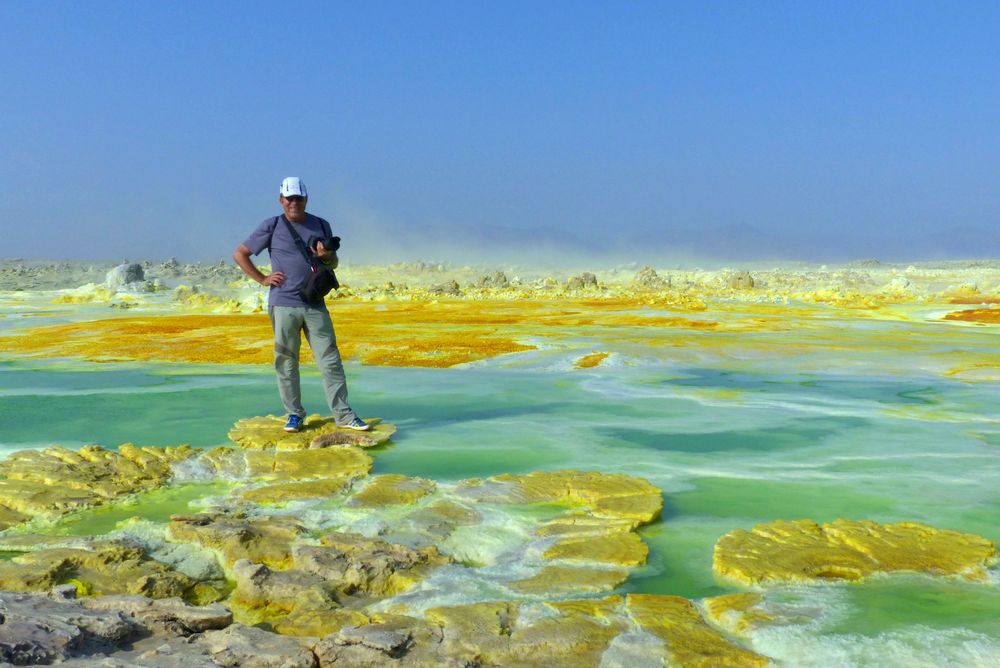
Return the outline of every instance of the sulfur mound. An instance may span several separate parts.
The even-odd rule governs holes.
[[[781,582],[811,582],[831,580],[858,580],[875,573],[904,571],[938,575],[955,575],[971,580],[985,580],[987,567],[997,561],[997,549],[993,542],[979,536],[907,522],[884,525],[869,521],[838,520],[821,526],[809,520],[775,522],[756,526],[749,532],[737,529],[720,538],[714,547],[713,566],[717,573],[732,580],[751,585]]]
[[[301,431],[296,433],[284,432],[284,418],[269,415],[243,419],[237,422],[229,432],[229,438],[243,448],[252,449],[276,448],[280,450],[292,450],[335,446],[373,447],[387,442],[396,431],[396,427],[377,418],[365,418],[371,425],[371,430],[362,432],[337,427],[333,419],[315,414],[307,417]]]

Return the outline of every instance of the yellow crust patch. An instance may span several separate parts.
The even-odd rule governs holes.
[[[393,505],[411,504],[436,490],[436,484],[430,480],[409,477],[397,474],[386,474],[372,478],[364,488],[352,496],[349,505],[364,507],[383,507]]]
[[[574,364],[578,368],[593,368],[599,366],[609,355],[609,353],[603,352],[594,352],[577,359]]]
[[[756,667],[769,665],[770,659],[735,645],[706,623],[690,600],[676,596],[668,596],[629,594],[626,600],[627,607],[632,617],[639,626],[664,640],[673,665],[704,668],[725,666],[740,667]]]
[[[735,581],[751,585],[780,582],[813,582],[829,580],[858,580],[878,572],[916,572],[934,575],[955,575],[971,580],[986,580],[988,567],[997,561],[996,544],[980,536],[908,522],[884,525],[869,521],[838,520],[821,526],[809,520],[773,522],[756,526],[749,532],[739,529],[729,532],[717,541],[713,555],[713,567],[718,574]]]
[[[284,432],[285,418],[271,415],[246,418],[237,421],[228,434],[229,438],[240,447],[248,449],[264,449],[273,448],[284,450],[351,446],[365,448],[382,444],[389,440],[396,431],[395,425],[383,422],[377,418],[367,418],[371,427],[368,431],[358,431],[345,428],[338,428],[333,418],[314,414],[306,417],[299,432]]]

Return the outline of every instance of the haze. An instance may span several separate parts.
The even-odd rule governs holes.
[[[274,3],[6,3],[0,11],[0,211],[4,257],[105,259],[132,258],[224,259],[261,219],[279,212],[276,191],[282,176],[300,175],[310,187],[310,211],[329,218],[344,241],[344,259],[359,263],[422,259],[468,262],[590,258],[667,263],[685,259],[834,261],[867,258],[898,260],[1000,257],[996,228],[1000,207],[1000,3],[596,3],[588,2]]]

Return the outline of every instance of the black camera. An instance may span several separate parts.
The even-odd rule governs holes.
[[[323,237],[315,236],[310,238],[308,246],[315,251],[317,248],[317,244],[321,242],[327,251],[337,251],[340,247],[340,242],[341,240],[339,236]]]

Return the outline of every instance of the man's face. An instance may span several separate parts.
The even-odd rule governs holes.
[[[289,220],[297,222],[304,218],[307,201],[306,197],[294,195],[289,197],[279,196],[279,201],[283,209],[286,216]]]

